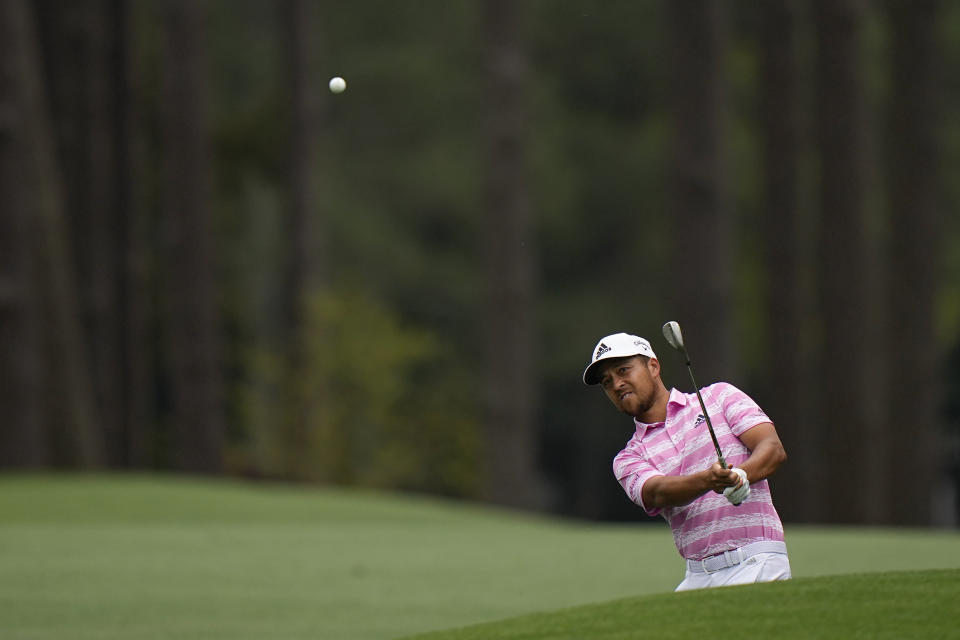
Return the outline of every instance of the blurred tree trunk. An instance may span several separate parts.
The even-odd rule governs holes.
[[[38,467],[50,463],[50,450],[42,409],[43,369],[40,306],[38,292],[36,225],[31,204],[33,197],[28,188],[29,179],[23,159],[29,156],[30,148],[25,121],[31,114],[26,113],[25,78],[28,33],[24,16],[25,7],[22,2],[3,0],[0,4],[0,84],[4,89],[0,96],[0,193],[4,199],[0,211],[0,350],[3,360],[0,364],[0,406],[3,410],[0,420],[0,467]]]
[[[174,465],[188,471],[215,472],[221,469],[224,440],[223,385],[219,363],[218,292],[216,288],[211,187],[211,152],[207,116],[207,62],[204,49],[203,4],[187,0],[167,0],[164,6],[163,125],[163,223],[165,227],[164,294],[166,309],[164,320],[169,358],[167,373],[172,397],[172,428]]]
[[[811,480],[804,475],[810,466],[803,462],[819,455],[812,439],[812,416],[801,401],[803,384],[800,336],[805,335],[805,306],[802,302],[803,285],[799,270],[800,238],[799,194],[800,122],[801,117],[800,84],[797,49],[798,5],[797,0],[772,0],[761,5],[760,50],[761,73],[760,80],[761,120],[763,143],[761,164],[763,181],[763,261],[766,273],[766,298],[765,369],[757,399],[775,423],[789,455],[800,463],[781,469],[774,481],[777,508],[783,518],[789,520],[808,520],[814,496],[803,488]]]
[[[817,498],[816,508],[823,504],[823,511],[812,516],[832,522],[866,522],[878,502],[878,485],[869,474],[872,438],[866,429],[867,375],[868,360],[866,326],[875,321],[867,307],[866,280],[865,181],[865,104],[861,55],[864,6],[861,0],[818,0],[814,4],[815,25],[818,41],[816,60],[816,108],[820,170],[820,206],[818,252],[816,256],[819,303],[819,372],[823,438],[820,455],[800,463],[814,465],[813,481],[805,489]]]
[[[886,459],[885,470],[909,470],[908,482],[898,473],[888,473],[885,499],[888,523],[926,526],[934,521],[933,498],[945,464],[937,443],[940,434],[939,411],[942,394],[934,314],[939,281],[940,247],[938,107],[940,85],[937,64],[941,57],[938,45],[939,0],[887,0],[885,9],[892,28],[892,51],[887,180],[890,208],[889,237],[886,258],[888,284],[885,345],[898,345],[885,356],[891,365],[886,394],[886,441],[897,444]]]
[[[676,2],[664,2],[669,46],[670,108],[672,113],[671,156],[668,172],[670,188],[673,247],[664,297],[669,318],[679,322],[688,340],[700,384],[705,385],[718,380],[736,378],[737,364],[734,351],[731,310],[734,245],[734,218],[727,203],[724,146],[725,85],[724,62],[727,36],[726,3],[721,0],[695,0]]]
[[[113,109],[116,115],[115,155],[117,166],[115,189],[117,212],[117,234],[120,251],[117,277],[119,281],[120,347],[121,425],[119,464],[123,466],[144,467],[149,465],[156,417],[150,403],[150,393],[155,381],[151,373],[153,368],[148,326],[152,315],[149,301],[148,252],[145,234],[145,208],[142,204],[144,178],[143,157],[144,147],[140,131],[141,115],[134,100],[139,88],[140,68],[134,45],[137,40],[134,15],[129,0],[110,0],[111,26],[115,31],[115,58],[111,68]]]
[[[75,228],[86,228],[86,234],[76,234],[85,243],[76,250],[86,277],[80,288],[85,298],[87,333],[102,432],[109,461],[116,466],[124,459],[123,400],[126,385],[122,377],[122,329],[123,311],[120,305],[123,269],[122,216],[118,200],[118,187],[125,179],[118,155],[120,139],[124,132],[118,127],[119,121],[115,66],[119,64],[118,41],[119,31],[112,3],[101,0],[86,6],[87,49],[84,53],[84,117],[87,133],[84,155],[86,182],[83,195],[75,201],[81,209]]]
[[[12,203],[21,210],[11,209],[15,229],[26,232],[27,250],[37,255],[37,277],[32,284],[41,304],[39,331],[45,341],[41,349],[43,398],[34,398],[30,388],[35,381],[33,356],[21,355],[26,359],[19,364],[27,375],[23,382],[28,395],[24,402],[42,402],[53,462],[67,465],[96,466],[103,462],[103,443],[100,435],[82,330],[69,223],[64,212],[61,177],[49,107],[44,86],[37,26],[32,6],[17,0],[7,0],[2,4],[5,42],[10,59],[7,63],[11,76],[7,96],[11,107],[7,112],[10,150],[16,153],[20,166],[15,169],[19,183],[14,187]],[[39,431],[24,438],[38,462],[47,458],[38,451],[43,438]],[[31,294],[20,297],[22,319],[30,318],[35,309]],[[23,429],[34,423],[37,414],[28,408]],[[31,266],[19,257],[21,277],[28,277]]]
[[[319,243],[321,238],[317,228],[317,198],[315,184],[318,172],[317,141],[320,133],[319,108],[322,97],[317,88],[318,73],[314,64],[315,56],[313,42],[315,37],[312,4],[303,0],[286,0],[280,5],[289,97],[288,178],[287,194],[288,206],[286,234],[287,256],[284,303],[285,313],[285,328],[291,338],[295,337],[303,322],[305,293],[320,284],[321,273],[318,260]]]
[[[485,480],[487,497],[497,503],[518,506],[538,506],[540,489],[537,468],[537,389],[533,363],[536,345],[534,323],[535,289],[533,231],[524,164],[524,133],[526,129],[524,93],[528,72],[528,59],[522,45],[522,6],[509,0],[486,0],[483,5],[485,49],[487,110],[486,136],[488,143],[485,213],[487,288],[484,321],[486,332]]]
[[[76,262],[85,341],[88,345],[101,430],[110,462],[117,465],[124,457],[123,410],[126,387],[121,360],[123,311],[120,302],[123,283],[120,191],[128,181],[119,154],[125,132],[121,130],[116,67],[124,62],[118,47],[122,26],[117,23],[125,3],[114,0],[86,0],[65,4],[46,0],[38,4],[44,52],[47,84],[52,100],[51,108],[58,131],[58,146],[64,178],[65,212],[70,221],[72,249]]]
[[[299,381],[306,373],[304,369],[306,307],[309,295],[324,285],[321,266],[324,250],[316,183],[319,173],[317,150],[321,134],[320,110],[322,95],[317,86],[319,74],[315,68],[316,53],[314,43],[316,37],[315,4],[304,0],[285,0],[280,5],[280,18],[288,97],[287,186],[287,204],[285,236],[282,333],[287,361],[288,425],[286,451],[291,458],[286,464],[287,470],[299,477],[309,477],[311,473],[308,452],[310,441],[306,403],[317,402],[316,398],[302,398]]]

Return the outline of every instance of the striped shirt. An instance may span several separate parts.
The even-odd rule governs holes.
[[[751,484],[751,494],[740,506],[734,506],[722,495],[709,491],[687,505],[662,508],[647,508],[642,501],[642,486],[652,477],[666,475],[688,475],[708,469],[718,458],[695,393],[685,394],[672,388],[668,401],[665,423],[647,424],[635,420],[636,431],[625,447],[613,460],[614,474],[630,499],[652,516],[662,515],[671,527],[677,549],[684,558],[698,560],[754,542],[784,540],[782,524],[773,504],[767,479]],[[750,452],[738,437],[755,425],[772,421],[749,396],[728,383],[718,383],[702,389],[701,393],[726,462],[732,466],[738,466],[748,459]]]

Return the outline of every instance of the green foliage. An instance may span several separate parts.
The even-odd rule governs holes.
[[[464,496],[474,494],[477,480],[475,407],[468,388],[452,373],[457,370],[438,338],[422,330],[404,326],[393,311],[360,291],[315,294],[308,301],[303,333],[288,362],[276,352],[262,351],[255,356],[254,369],[262,381],[250,389],[252,410],[254,457],[267,473],[328,482],[425,490]]]

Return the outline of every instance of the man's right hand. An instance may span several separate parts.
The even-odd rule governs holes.
[[[707,472],[708,482],[710,487],[715,493],[722,494],[725,489],[738,486],[741,481],[740,475],[732,469],[722,467],[719,462],[715,462]]]

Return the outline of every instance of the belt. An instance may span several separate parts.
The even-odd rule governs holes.
[[[711,573],[740,564],[750,557],[762,553],[787,553],[785,542],[775,541],[759,541],[742,547],[711,556],[702,560],[687,560],[687,569],[694,573]]]

